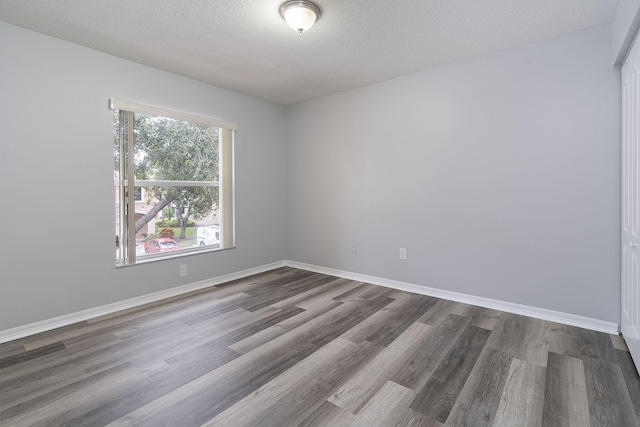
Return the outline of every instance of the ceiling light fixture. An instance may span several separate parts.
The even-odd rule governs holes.
[[[319,17],[320,15],[320,10],[317,5],[309,1],[303,0],[287,1],[280,6],[280,14],[291,28],[300,33],[311,28]]]

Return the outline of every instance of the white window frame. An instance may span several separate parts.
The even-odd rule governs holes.
[[[125,139],[127,145],[120,143],[120,165],[119,178],[116,184],[120,186],[119,197],[119,224],[118,237],[123,253],[116,261],[116,267],[139,264],[143,262],[183,256],[198,253],[235,247],[234,204],[234,133],[237,129],[237,124],[222,120],[114,99],[109,99],[109,109],[124,112],[127,116],[127,122],[134,124],[134,113],[145,114],[218,127],[219,131],[219,181],[177,181],[155,180],[134,180],[134,174],[128,172],[134,170],[133,157],[134,138],[132,125],[120,130],[119,140]],[[128,215],[127,206],[135,206],[134,191],[125,191],[130,188],[151,186],[206,186],[219,188],[218,215],[220,222],[220,243],[218,247],[196,247],[150,256],[146,256],[139,261],[136,256],[135,221],[135,207],[132,211],[133,215]]]

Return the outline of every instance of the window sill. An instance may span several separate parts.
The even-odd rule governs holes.
[[[211,246],[213,247],[201,249],[200,247],[194,248],[188,248],[178,251],[162,254],[151,254],[141,255],[136,257],[136,262],[126,264],[122,263],[114,265],[117,269],[152,263],[155,262],[186,257],[187,256],[197,255],[230,250],[235,248],[235,246],[224,248],[217,247]]]

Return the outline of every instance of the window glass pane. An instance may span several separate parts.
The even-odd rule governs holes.
[[[141,243],[158,238],[172,238],[179,247],[171,250],[184,249],[204,246],[219,247],[218,194],[218,187],[143,187],[143,194],[149,195],[150,199],[144,199],[136,204],[135,210],[136,222],[145,220],[145,216],[152,216],[152,219],[144,223],[136,233],[136,242]],[[159,204],[153,195],[158,194],[169,194],[165,191],[173,192],[177,195],[169,204]],[[163,242],[158,241],[161,247]]]
[[[161,117],[135,113],[134,136],[134,150],[135,180],[204,181],[218,181],[219,161],[219,128],[212,126],[182,121]]]

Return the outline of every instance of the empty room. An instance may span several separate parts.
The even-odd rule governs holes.
[[[173,0],[0,0],[0,192],[3,242],[0,252],[0,426],[640,426],[640,108],[640,0],[367,0]]]

